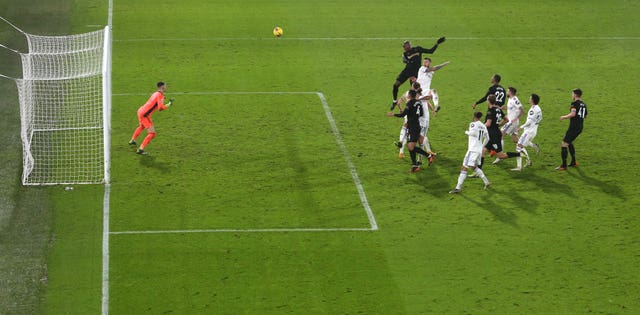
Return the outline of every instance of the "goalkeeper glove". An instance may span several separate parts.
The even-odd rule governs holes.
[[[166,106],[171,106],[175,100],[176,99],[171,98],[170,100],[169,98],[169,103],[166,104]]]
[[[441,37],[437,40],[437,44],[440,44],[446,41],[444,40],[446,39],[443,35],[443,37]]]

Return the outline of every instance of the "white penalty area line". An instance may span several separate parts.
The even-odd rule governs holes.
[[[220,37],[198,38],[142,38],[120,39],[114,40],[117,42],[146,42],[169,41],[190,41],[194,42],[219,41],[246,41],[269,40],[304,41],[386,41],[421,40],[436,40],[438,37],[414,37],[408,36],[406,37],[284,37],[280,38],[268,37]],[[489,41],[494,40],[640,40],[640,36],[533,36],[529,37],[525,36],[518,36],[508,37],[445,37],[449,40]]]
[[[263,92],[257,91],[238,92],[230,91],[211,91],[209,92],[172,92],[166,94],[177,95],[252,95],[263,94],[276,95],[299,94],[316,95],[319,99],[321,103],[337,144],[342,152],[355,185],[362,205],[366,213],[370,227],[366,228],[276,228],[242,229],[201,229],[179,230],[152,230],[112,231],[108,233],[111,235],[164,234],[208,233],[272,233],[295,232],[346,232],[375,231],[379,229],[376,220],[365,193],[363,186],[349,152],[342,138],[325,96],[322,92],[268,91]],[[131,96],[148,95],[148,93],[114,93],[113,96]]]

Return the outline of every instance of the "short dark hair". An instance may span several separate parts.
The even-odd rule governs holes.
[[[478,111],[477,110],[474,114],[474,117],[478,119],[480,119],[482,116],[483,115],[482,112]]]
[[[432,59],[428,57],[426,57],[422,60],[427,60],[432,61]]]
[[[157,84],[158,89],[159,88],[165,85],[165,82],[161,81],[160,80]]]
[[[415,90],[409,90],[409,95],[411,98],[415,98],[416,97],[418,92]]]
[[[580,96],[578,97],[582,96],[582,90],[579,88],[575,88],[577,89],[573,89],[572,92],[578,96]]]
[[[406,45],[412,46],[411,45],[411,44],[409,40],[405,40],[404,42],[403,40],[403,46]]]
[[[487,97],[487,101],[492,104],[492,105],[496,103],[496,96],[493,94],[492,94]]]
[[[534,104],[539,104],[540,96],[534,93],[532,95],[531,93],[531,98]]]
[[[516,95],[517,91],[516,88],[512,87],[508,87],[508,90],[514,95]]]
[[[498,74],[494,74],[493,78],[494,78],[497,83],[499,83],[501,80],[501,76]]]

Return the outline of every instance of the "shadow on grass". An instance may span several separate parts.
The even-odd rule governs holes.
[[[491,213],[494,217],[496,219],[502,222],[510,225],[514,227],[519,228],[517,221],[518,217],[515,212],[502,204],[494,202],[495,198],[493,197],[497,194],[501,194],[503,195],[506,193],[499,190],[492,189],[487,190],[485,195],[482,196],[480,200],[477,200],[468,196],[463,193],[459,194],[459,196],[474,204],[479,208],[483,209]]]
[[[158,162],[156,161],[156,157],[147,155],[145,156],[141,155],[139,156],[140,160],[140,164],[145,167],[149,168],[153,168],[162,172],[163,173],[168,173],[170,172],[170,168],[167,163],[162,162]]]
[[[583,170],[579,168],[575,168],[577,173],[570,170],[566,172],[571,176],[577,178],[583,181],[585,184],[593,186],[600,189],[604,193],[608,195],[616,197],[626,202],[627,198],[621,187],[617,185],[588,176],[587,176]]]

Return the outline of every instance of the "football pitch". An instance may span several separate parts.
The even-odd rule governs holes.
[[[412,4],[383,1],[112,1],[53,1],[45,6],[32,1],[7,0],[5,16],[29,32],[79,33],[97,29],[112,20],[113,34],[111,185],[77,185],[70,192],[62,187],[26,188],[19,185],[20,142],[17,97],[10,83],[2,82],[2,172],[0,224],[0,314],[489,314],[640,314],[640,204],[635,139],[639,136],[632,102],[639,97],[640,3],[633,1],[508,1],[489,4],[477,1],[431,1]],[[483,169],[493,186],[486,192],[480,179],[467,178],[460,196],[447,193],[455,186],[468,142],[464,132],[472,118],[471,104],[485,93],[495,72],[501,74],[503,87],[515,86],[526,110],[530,93],[540,94],[543,117],[536,139],[542,150],[522,172],[512,172],[514,159],[494,165],[489,157]],[[399,159],[395,145],[403,121],[387,117],[393,81],[404,66],[401,57],[404,39],[429,49],[440,35],[448,38],[431,57],[434,64],[452,63],[434,74],[432,86],[438,90],[442,110],[432,119],[428,137],[437,156],[435,163],[411,175],[409,158]],[[158,134],[141,157],[127,144],[137,124],[136,111],[154,91],[157,80],[167,82],[166,96],[177,100],[173,106],[152,116]],[[559,173],[560,143],[569,123],[558,118],[569,112],[572,88],[581,87],[589,112],[584,131],[575,143],[579,167]],[[18,42],[9,31],[0,28],[0,39]],[[284,37],[275,39],[270,32],[277,25],[284,29]],[[505,151],[514,151],[514,144],[505,138]],[[0,72],[13,68],[6,59]]]

